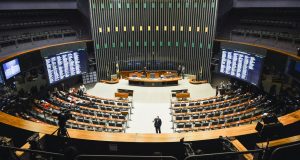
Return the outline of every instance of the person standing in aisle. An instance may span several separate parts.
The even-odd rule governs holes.
[[[184,79],[185,70],[185,66],[183,64],[181,68],[182,79]]]
[[[156,133],[159,134],[161,133],[161,128],[162,122],[160,118],[159,117],[158,115],[157,118],[155,118],[153,122],[154,122],[154,126],[156,130]]]
[[[182,68],[180,64],[177,69],[178,77],[182,76],[181,75]]]

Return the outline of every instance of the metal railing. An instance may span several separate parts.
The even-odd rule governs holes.
[[[300,155],[299,151],[300,147],[300,143],[296,143],[296,144],[287,145],[285,146],[279,147],[274,150],[273,151],[270,157],[270,160],[274,160],[273,159],[275,160],[277,155],[283,154],[280,152],[285,152],[283,151],[288,149],[290,153],[291,151],[291,149],[296,148],[298,148],[298,152],[296,152]]]
[[[178,159],[172,156],[147,156],[129,155],[77,155],[74,160],[78,160],[95,159],[99,160],[102,159],[107,159],[105,160],[112,159],[116,159],[116,158],[121,160],[124,159],[133,159],[131,160],[138,159],[147,159],[170,160],[178,160]],[[60,153],[50,152],[38,150],[24,149],[15,147],[7,146],[0,145],[0,148],[12,150],[17,151],[27,152],[33,154],[39,154],[46,155],[52,157],[62,158],[66,155]]]
[[[245,154],[247,154],[251,153],[251,154],[255,153],[259,153],[259,154],[263,153],[263,149],[260,149],[256,150],[251,150],[239,152],[231,152],[215,153],[207,154],[195,155],[191,155],[185,158],[184,160],[195,160],[195,159],[199,160],[203,160],[209,158],[223,157],[220,159],[224,158],[224,156],[237,156]]]
[[[106,160],[111,159],[115,159],[117,158],[121,160],[122,159],[126,160],[128,159],[132,160],[139,159],[149,159],[153,160],[151,159],[166,160],[176,160],[178,159],[172,156],[145,156],[129,155],[79,155],[73,160],[87,160],[91,159],[96,160],[104,159]]]
[[[53,157],[63,157],[64,155],[64,154],[52,152],[38,150],[26,149],[19,148],[15,147],[7,146],[0,145],[0,149],[1,148],[17,151],[28,152],[28,153],[37,154],[47,155]]]
[[[86,160],[115,159],[121,159],[119,160],[126,159],[133,159],[131,160],[138,159],[145,159],[172,160],[178,160],[178,159],[172,156],[148,156],[128,155],[77,155],[74,160]],[[214,159],[218,158],[222,159],[226,156],[239,156],[245,154],[262,154],[264,150],[263,149],[259,149],[257,150],[251,150],[240,152],[231,152],[215,153],[196,155],[191,155],[185,158],[184,160],[196,160],[194,159],[200,160],[209,159],[214,158]],[[7,149],[17,151],[27,152],[33,154],[37,154],[48,155],[46,156],[61,158],[65,156],[64,154],[60,153],[51,152],[38,150],[26,149],[19,148],[15,147],[7,146],[0,145],[0,148],[5,149]],[[269,160],[273,160],[277,156],[281,154],[286,150],[296,149],[300,148],[300,143],[296,143],[298,144],[293,144],[276,148],[272,153],[269,159]],[[298,151],[297,154],[299,154]]]

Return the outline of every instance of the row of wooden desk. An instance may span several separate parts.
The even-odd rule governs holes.
[[[227,128],[215,130],[198,132],[176,133],[154,134],[148,134],[126,133],[118,133],[96,132],[82,130],[68,129],[70,137],[78,139],[93,140],[100,141],[123,142],[138,142],[142,143],[165,142],[179,142],[180,139],[184,137],[186,141],[199,141],[204,140],[217,139],[221,136],[230,136],[228,137],[246,135],[256,133],[258,132],[255,129],[256,124],[245,125],[237,127]],[[0,123],[26,130],[37,132],[45,134],[50,134],[54,133],[57,127],[52,125],[44,124],[37,123],[22,119],[16,117],[2,112],[0,112]],[[284,126],[292,124],[300,121],[300,110],[291,113],[278,118],[282,122]]]

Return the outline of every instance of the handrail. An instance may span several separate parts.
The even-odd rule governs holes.
[[[110,158],[130,158],[132,159],[139,158],[148,159],[146,158],[156,159],[160,158],[176,160],[178,159],[172,156],[147,156],[129,155],[79,155],[75,157],[75,160],[77,160],[81,158],[88,158],[86,157],[93,158],[103,157]],[[37,153],[42,154],[55,156],[59,157],[63,157],[64,155],[64,154],[52,152],[36,150],[26,149],[19,148],[15,147],[7,146],[0,145],[0,148],[5,148],[7,149],[20,151],[33,153]]]
[[[98,132],[94,132],[83,130],[72,129],[68,129],[69,136],[75,139],[81,139],[97,141],[116,142],[144,143],[150,143],[157,142],[161,143],[168,142],[179,142],[180,139],[184,137],[186,141],[197,141],[217,139],[221,136],[225,136],[232,137],[253,134],[258,133],[255,129],[256,124],[254,123],[237,127],[225,128],[214,130],[197,132],[179,133],[148,134],[138,133],[118,133]],[[7,114],[3,112],[0,112],[0,125],[5,124],[12,127],[30,131],[37,132],[50,135],[57,130],[57,126],[32,122],[33,121],[26,120]],[[285,115],[278,118],[281,123],[286,126],[300,122],[300,110]]]
[[[252,153],[258,153],[263,152],[263,149],[260,149],[256,150],[251,150],[239,152],[231,152],[215,153],[206,154],[196,155],[191,155],[185,158],[184,160],[192,159],[193,158],[202,159],[200,158],[215,157],[219,156],[232,155],[238,155]]]
[[[35,153],[50,155],[57,156],[64,156],[64,154],[52,152],[38,150],[26,149],[19,148],[15,147],[7,146],[0,145],[0,148],[4,148],[13,150],[26,152]]]
[[[296,143],[296,144],[287,145],[285,146],[279,147],[272,151],[274,152],[271,153],[270,160],[273,160],[274,157],[276,157],[276,154],[281,151],[281,150],[290,148],[300,146],[300,143]]]
[[[68,44],[71,44],[85,42],[91,42],[94,40],[78,40],[76,41],[66,42],[55,44],[48,45],[35,48],[26,50],[20,51],[13,53],[6,55],[8,56],[0,57],[0,62],[2,62],[14,57],[15,57],[25,54],[35,51],[47,48],[53,47],[60,46]]]
[[[178,159],[172,156],[145,156],[129,155],[79,155],[77,156],[76,156],[74,160],[80,160],[80,158],[118,158],[122,159],[122,158],[126,159],[131,158],[129,159],[134,159],[138,158],[147,159],[151,158],[152,159],[160,159],[158,158],[163,159],[161,158],[167,159],[171,159],[176,160]]]

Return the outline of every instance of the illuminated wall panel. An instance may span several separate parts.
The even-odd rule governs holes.
[[[215,32],[217,5],[217,0],[90,0],[91,22],[96,56],[98,79],[108,79],[110,74],[114,74],[116,69],[116,61],[118,61],[120,70],[141,70],[145,65],[150,70],[167,70],[176,69],[179,64],[186,65],[186,73],[195,74],[200,78],[201,72],[204,79],[210,80],[210,63]]]

